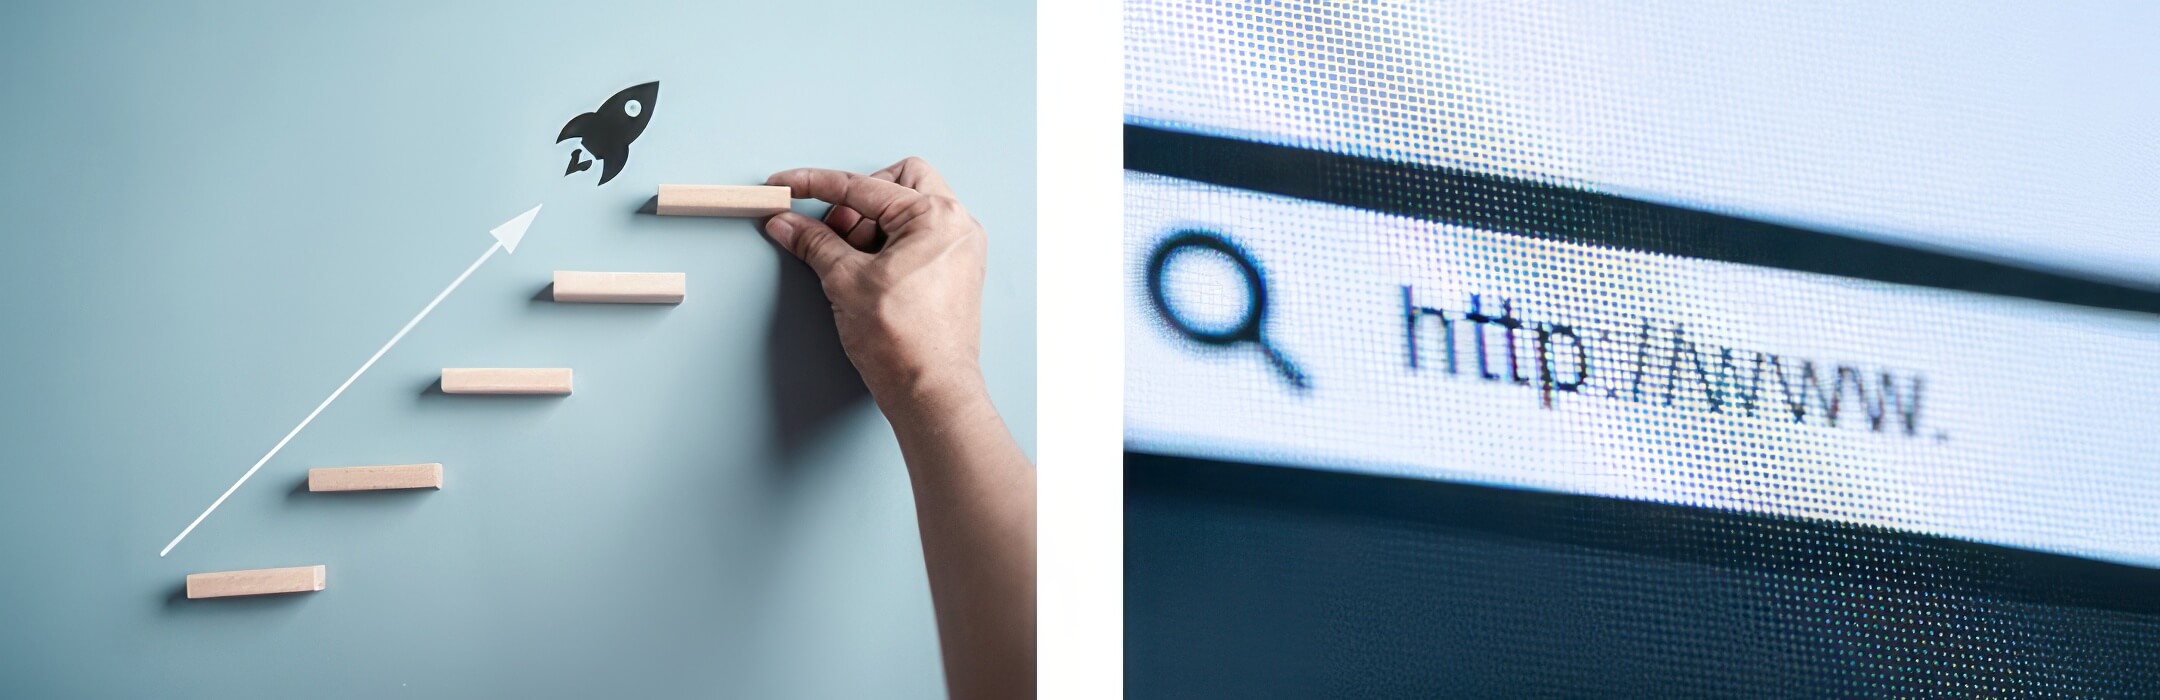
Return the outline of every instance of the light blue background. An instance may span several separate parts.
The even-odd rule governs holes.
[[[0,299],[5,299],[0,456],[0,697],[936,697],[943,693],[935,633],[905,473],[890,434],[839,351],[815,280],[741,221],[632,215],[660,182],[755,183],[782,167],[817,165],[869,170],[914,153],[941,167],[991,235],[983,362],[996,402],[1031,455],[1034,443],[1033,20],[1031,3],[864,2],[610,3],[57,3],[14,9],[0,27],[5,82],[0,175]],[[516,255],[496,256],[165,559],[156,551],[488,245],[487,229],[544,200],[546,208]],[[570,146],[551,143],[562,123],[626,86],[660,79],[655,116],[619,179],[596,189],[594,171],[560,177]],[[688,272],[690,296],[680,307],[566,306],[534,299],[554,269]],[[578,393],[565,399],[451,397],[425,391],[441,366],[572,366]],[[327,563],[327,591],[277,598],[187,601],[179,593],[186,573]],[[322,495],[301,488],[308,466],[444,462],[448,486],[440,492]]]

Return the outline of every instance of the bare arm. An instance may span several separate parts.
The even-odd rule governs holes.
[[[796,198],[817,198],[835,205],[823,221],[788,212],[767,222],[770,237],[815,269],[831,302],[842,345],[894,429],[910,475],[949,689],[953,698],[1022,698],[1035,694],[1035,471],[989,400],[978,365],[981,295],[987,237],[936,171],[914,157],[869,175],[814,168],[775,173],[769,184],[789,186]]]

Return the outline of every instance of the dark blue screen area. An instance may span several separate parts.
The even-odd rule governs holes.
[[[1126,453],[1126,691],[1134,698],[1251,697],[1788,697],[1943,696],[2160,697],[2160,571],[1866,527],[1634,501],[1131,453]]]

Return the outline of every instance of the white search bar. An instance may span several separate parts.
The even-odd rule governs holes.
[[[2160,325],[2147,316],[1569,244],[1445,225],[1148,175],[1127,174],[1127,442],[1135,450],[1502,485],[1858,523],[2160,567],[2160,480],[2151,433],[2160,398],[2132,388],[2160,385]]]

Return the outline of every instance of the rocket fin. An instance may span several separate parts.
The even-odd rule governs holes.
[[[614,156],[603,159],[601,175],[596,185],[604,185],[621,171],[627,158],[627,148],[621,152],[617,152]]]
[[[583,138],[585,126],[595,115],[590,112],[578,115],[565,124],[556,141],[558,143],[571,138]]]

